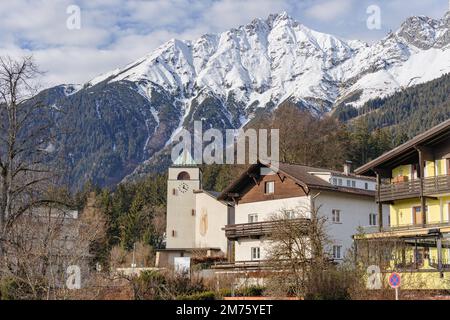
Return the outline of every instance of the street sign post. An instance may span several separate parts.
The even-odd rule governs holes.
[[[395,289],[395,292],[396,300],[399,300],[399,289],[401,285],[401,278],[400,274],[393,272],[389,277],[389,284],[391,288]]]

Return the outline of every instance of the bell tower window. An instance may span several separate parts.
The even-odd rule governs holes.
[[[190,180],[190,176],[189,173],[188,173],[184,171],[182,172],[180,172],[177,177],[177,180]]]

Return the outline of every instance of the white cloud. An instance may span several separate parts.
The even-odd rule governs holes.
[[[205,22],[216,29],[233,28],[248,23],[255,18],[264,18],[273,13],[277,13],[285,11],[290,11],[292,7],[291,1],[255,0],[248,1],[242,0],[224,0],[215,2],[212,6],[204,15]]]
[[[353,0],[326,0],[328,1],[323,1],[312,6],[306,10],[306,14],[313,18],[325,21],[333,19],[342,16],[352,10]]]
[[[64,83],[83,83],[100,74],[125,65],[150,52],[163,43],[172,38],[187,39],[195,39],[205,33],[217,33],[249,22],[255,18],[266,18],[269,14],[285,11],[301,22],[320,31],[332,33],[349,38],[373,39],[382,37],[389,28],[396,28],[408,14],[425,14],[439,16],[439,12],[447,9],[446,0],[392,0],[388,1],[366,0],[187,0],[57,0],[6,0],[1,3],[0,18],[0,55],[7,54],[14,56],[33,54],[41,68],[47,71],[45,80],[48,85]],[[377,2],[382,6],[383,30],[375,33],[365,29],[366,6]],[[81,30],[70,30],[66,28],[67,6],[77,4],[81,9]]]

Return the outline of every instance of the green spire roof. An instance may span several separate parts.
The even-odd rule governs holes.
[[[173,166],[181,166],[179,167],[188,166],[196,166],[198,165],[194,160],[192,157],[190,152],[186,150],[184,150],[182,154],[180,154],[173,164]]]

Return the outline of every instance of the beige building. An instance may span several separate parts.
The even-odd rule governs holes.
[[[167,217],[166,240],[166,249],[158,251],[156,264],[159,268],[173,265],[175,257],[190,257],[197,253],[210,257],[222,257],[226,260],[230,252],[228,240],[223,229],[226,225],[234,223],[233,207],[229,202],[216,200],[220,193],[202,190],[202,172],[189,155],[177,160],[175,164],[169,169],[167,188]]]

